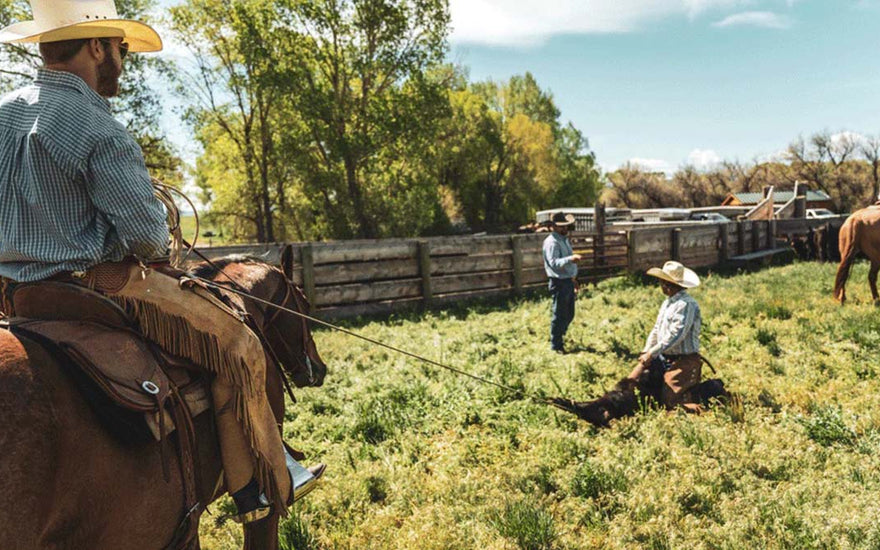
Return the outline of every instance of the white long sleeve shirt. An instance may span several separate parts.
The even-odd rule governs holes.
[[[653,357],[663,354],[674,355],[682,355],[699,353],[701,323],[701,312],[698,304],[686,291],[682,290],[664,301],[661,307],[654,326],[648,337],[643,353],[648,352]]]

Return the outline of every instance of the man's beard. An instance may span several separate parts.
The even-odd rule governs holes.
[[[119,78],[121,74],[121,66],[118,68],[112,55],[107,55],[102,63],[98,66],[97,71],[98,80],[97,85],[97,90],[100,95],[105,98],[114,97],[119,93]]]

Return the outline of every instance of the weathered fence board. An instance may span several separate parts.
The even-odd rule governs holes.
[[[543,265],[542,245],[547,233],[516,235],[462,236],[408,239],[364,240],[317,243],[292,243],[295,263],[294,280],[303,287],[320,315],[328,318],[398,311],[424,305],[439,305],[476,297],[500,296],[546,286],[547,278]],[[828,219],[757,220],[715,224],[688,224],[639,227],[597,235],[580,233],[570,235],[574,250],[583,256],[578,277],[581,282],[596,281],[616,275],[626,270],[636,271],[659,265],[675,256],[690,267],[711,267],[736,256],[775,247],[777,236],[806,235],[813,229],[843,222],[843,217]],[[234,253],[255,256],[272,263],[279,263],[282,243],[253,246],[231,246],[199,249],[213,259]]]
[[[432,259],[432,266],[431,271],[432,275],[445,275],[461,273],[468,273],[484,271],[495,271],[512,268],[512,256],[509,251],[501,254],[470,256],[461,256],[443,257]]]
[[[388,281],[380,281],[369,283],[361,283],[320,287],[320,291],[313,302],[318,306],[335,305],[413,297],[420,297],[422,293],[422,278]]]
[[[470,274],[461,274],[450,276],[436,277],[432,279],[434,293],[441,294],[455,293],[494,288],[509,288],[513,286],[512,271],[500,271],[498,272],[493,272]]]

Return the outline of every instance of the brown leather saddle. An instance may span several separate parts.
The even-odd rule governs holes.
[[[166,405],[174,392],[178,393],[193,418],[211,407],[207,383],[189,363],[169,355],[147,341],[137,332],[136,324],[121,307],[104,296],[85,287],[63,282],[46,281],[38,283],[18,285],[14,290],[11,297],[15,317],[7,320],[12,331],[52,347],[63,354],[69,362],[79,368],[113,403],[126,410],[143,414],[146,426],[157,441],[175,429],[174,418]]]
[[[211,408],[209,384],[190,363],[165,353],[138,333],[136,323],[115,303],[99,293],[77,284],[54,281],[43,281],[38,283],[16,285],[9,296],[14,316],[4,319],[0,325],[15,334],[40,344],[59,359],[105,426],[116,426],[111,432],[122,439],[135,440],[121,426],[145,433],[159,442],[165,478],[170,480],[166,450],[168,436],[176,431],[177,448],[183,481],[184,503],[182,520],[168,549],[185,547],[197,534],[198,520],[203,507],[198,501],[195,476],[195,432],[192,418]]]

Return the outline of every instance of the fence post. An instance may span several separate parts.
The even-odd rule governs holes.
[[[512,269],[513,287],[516,294],[521,293],[523,284],[522,281],[522,270],[523,258],[521,237],[514,235],[511,238],[512,260]]]
[[[636,251],[638,239],[638,234],[637,230],[631,229],[627,231],[627,263],[629,271],[634,273],[637,269],[637,255]]]
[[[743,220],[737,220],[737,252],[739,256],[745,254],[745,229]]]
[[[605,224],[606,220],[605,207],[604,203],[600,202],[595,205],[594,211],[595,215],[595,233],[593,236],[594,267],[599,267],[604,265],[604,261],[605,241],[604,237],[605,233]]]
[[[680,261],[681,255],[681,235],[682,231],[681,228],[675,228],[672,230],[671,241],[671,259],[675,261]]]
[[[767,220],[767,249],[771,249],[771,250],[775,248],[775,219]]]
[[[431,274],[430,243],[424,239],[417,242],[419,266],[419,270],[422,281],[422,291],[423,303],[426,307],[430,305],[432,299]]]
[[[760,225],[753,220],[750,224],[751,226],[752,251],[755,252],[761,249],[760,236]]]
[[[794,218],[802,219],[806,217],[807,193],[809,189],[807,185],[798,181],[796,182],[794,187],[795,207]]]
[[[316,290],[314,270],[314,263],[313,248],[311,244],[307,244],[302,247],[301,252],[302,257],[301,261],[303,270],[303,289],[307,299],[311,303],[313,308],[317,308],[316,297]]]
[[[718,224],[719,230],[720,245],[719,256],[719,263],[723,264],[725,262],[729,259],[729,232],[728,223]]]

